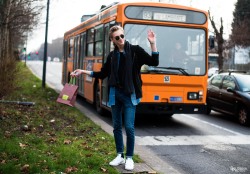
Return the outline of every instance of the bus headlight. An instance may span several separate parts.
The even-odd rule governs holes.
[[[188,99],[191,100],[197,100],[199,97],[197,92],[188,92]]]
[[[203,91],[200,91],[196,92],[188,92],[188,96],[187,94],[188,100],[197,100],[202,101],[203,97]]]

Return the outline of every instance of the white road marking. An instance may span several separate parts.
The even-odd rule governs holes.
[[[198,121],[203,123],[217,128],[231,133],[237,135],[244,135],[235,131],[230,130],[220,126],[216,125],[212,123],[207,122],[197,118],[191,116],[186,114],[180,114],[180,115],[188,118],[191,119]]]
[[[202,123],[230,133],[234,135],[200,135],[180,136],[136,136],[136,144],[139,145],[148,146],[173,145],[204,145],[209,147],[209,145],[246,145],[250,144],[250,135],[245,135],[235,131],[230,130],[212,123],[207,122],[197,118],[191,116],[186,114],[182,114],[178,115],[181,116],[194,120],[198,122],[202,122]]]
[[[246,135],[238,136],[240,135],[234,136],[236,135],[231,136],[219,135],[193,135],[191,136],[146,136],[142,137],[136,136],[136,143],[139,145],[147,146],[148,145],[152,146],[169,145],[203,145],[214,144],[212,145],[221,144],[226,144],[235,145],[239,144],[243,145],[250,144],[250,135]]]

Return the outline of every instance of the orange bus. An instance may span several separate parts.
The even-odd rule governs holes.
[[[135,45],[139,45],[151,54],[149,42],[147,40],[147,32],[150,28],[156,33],[157,39],[157,46],[159,53],[159,65],[156,67],[142,66],[141,71],[143,96],[140,103],[137,107],[137,113],[149,113],[171,115],[178,113],[206,113],[206,107],[207,80],[208,54],[208,16],[207,12],[194,8],[177,5],[158,2],[133,2],[129,3],[114,3],[102,9],[96,14],[83,21],[77,26],[68,31],[64,35],[64,55],[62,77],[62,84],[68,83],[70,77],[70,73],[75,69],[79,68],[94,71],[99,71],[106,60],[108,54],[113,48],[108,35],[110,27],[117,24],[123,27],[126,35],[126,40]],[[87,75],[81,75],[76,82],[79,87],[78,94],[94,105],[99,113],[110,109],[108,106],[108,90],[107,79],[101,80],[93,78]],[[175,47],[177,46],[183,50],[181,56],[177,57],[179,51]]]

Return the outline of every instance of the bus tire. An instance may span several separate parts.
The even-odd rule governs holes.
[[[208,115],[210,115],[212,110],[210,103],[207,98],[206,103],[206,110],[205,114]]]
[[[209,115],[211,112],[211,107],[208,103],[207,106],[206,115]]]
[[[101,106],[100,95],[100,90],[99,83],[96,83],[95,88],[95,100],[94,104],[95,102],[95,107],[98,114],[103,115],[104,115],[104,110]]]
[[[72,73],[68,72],[68,76],[66,77],[68,77],[66,83],[69,83],[70,81],[71,76],[69,75]]]

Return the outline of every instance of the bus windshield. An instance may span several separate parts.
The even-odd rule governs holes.
[[[157,48],[159,52],[159,63],[158,67],[162,68],[143,66],[142,68],[142,72],[147,73],[159,73],[174,74],[202,76],[206,75],[206,37],[205,30],[202,29],[164,26],[143,25],[135,24],[126,24],[124,27],[126,39],[133,45],[139,45],[145,49],[150,55],[151,53],[150,45],[147,39],[147,32],[150,28],[156,33],[157,43]],[[157,71],[159,69],[162,71]]]

